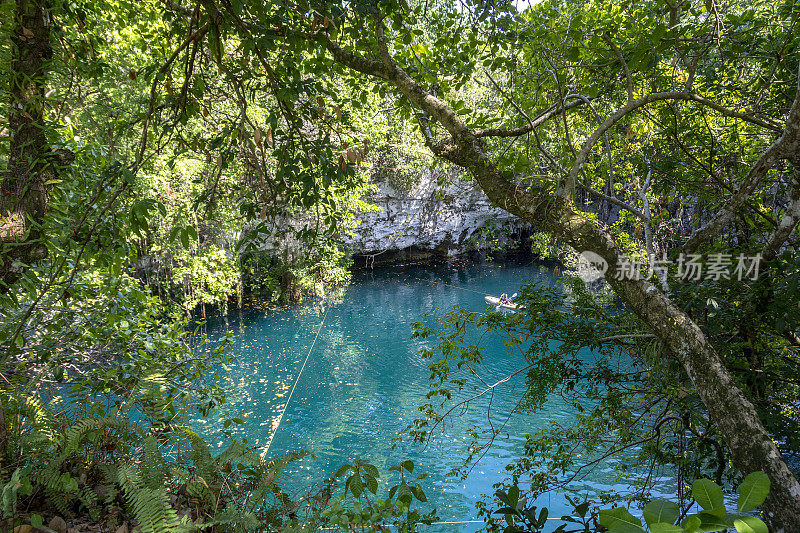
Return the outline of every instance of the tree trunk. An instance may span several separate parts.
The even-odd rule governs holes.
[[[45,109],[45,83],[52,51],[50,43],[51,17],[49,0],[18,0],[16,4],[15,23],[11,38],[12,52],[10,79],[10,104],[9,127],[11,138],[8,166],[0,190],[0,246],[2,250],[2,263],[0,267],[0,290],[5,291],[30,264],[46,256],[47,252],[42,239],[41,227],[48,205],[47,183],[57,175],[57,167],[71,162],[72,154],[66,151],[51,154],[45,135],[44,113]]]
[[[647,281],[627,279],[616,280],[609,276],[608,282],[630,309],[645,322],[681,363],[725,440],[737,469],[744,474],[759,470],[769,475],[772,488],[764,506],[766,519],[774,533],[800,533],[800,484],[784,462],[776,445],[764,427],[753,405],[748,401],[699,327],[659,289]],[[498,169],[484,150],[481,137],[466,125],[449,105],[426,90],[393,61],[386,46],[382,18],[375,16],[375,26],[381,59],[360,56],[340,47],[325,34],[316,34],[336,60],[352,69],[387,81],[393,85],[421,111],[418,120],[427,145],[434,154],[468,170],[495,205],[551,233],[579,252],[592,251],[606,260],[612,273],[621,263],[622,254],[612,235],[574,210],[570,184],[562,181],[555,193],[548,186],[535,191],[519,187]],[[649,103],[666,100],[690,100],[714,107],[714,103],[687,93],[653,93],[637,101],[630,101],[605,121],[586,142],[567,179],[575,179],[594,142],[609,128],[624,116]],[[800,137],[796,135],[800,122],[800,91],[791,110],[779,148],[773,146],[762,156],[751,174],[762,171],[768,161],[777,160],[772,151],[779,150],[786,158]],[[448,131],[450,138],[440,142],[434,139],[428,124],[429,117],[435,119]]]
[[[744,474],[759,470],[767,474],[771,480],[772,488],[765,504],[766,517],[774,533],[800,533],[800,484],[781,457],[779,450],[764,427],[754,407],[737,385],[714,348],[697,325],[662,292],[655,286],[644,280],[614,279],[613,275],[606,280],[629,308],[647,324],[682,364],[717,427],[723,435],[737,469]],[[478,165],[472,169],[477,181],[493,202],[524,219],[548,230],[578,251],[593,251],[605,259],[612,273],[621,262],[621,255],[611,235],[573,211],[569,203],[558,197],[539,198],[525,195],[498,172]]]

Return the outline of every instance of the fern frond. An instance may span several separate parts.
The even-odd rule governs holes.
[[[261,524],[253,512],[242,511],[236,507],[233,503],[229,503],[224,510],[218,513],[212,521],[204,523],[200,526],[204,529],[219,526],[226,526],[234,531],[252,531],[257,529]]]
[[[133,468],[128,465],[119,466],[117,480],[123,490],[134,517],[140,525],[142,533],[173,533],[189,531],[194,527],[179,519],[175,511],[169,503],[165,486],[154,488],[146,487],[139,475]]]
[[[148,435],[145,439],[142,453],[141,468],[141,474],[144,485],[148,488],[154,489],[164,484],[164,467],[163,458],[154,435]]]
[[[79,421],[67,430],[64,447],[62,454],[65,458],[75,452],[81,445],[84,439],[90,431],[108,428],[115,429],[122,431],[126,430],[131,431],[138,431],[138,428],[129,420],[121,418],[111,417],[103,418],[86,418]]]
[[[297,452],[290,452],[270,460],[266,463],[265,468],[272,478],[277,477],[287,466],[293,462],[304,458],[310,456],[315,459],[315,457],[309,450],[301,450]]]
[[[231,443],[216,459],[217,464],[221,465],[231,461],[244,463],[258,466],[261,462],[261,458],[253,450],[249,448],[243,443],[237,439],[233,439]]]
[[[210,479],[215,475],[216,469],[216,463],[211,455],[209,445],[193,431],[187,428],[182,428],[184,433],[189,440],[191,445],[191,450],[188,454],[188,459],[192,461],[197,475],[201,477]]]
[[[172,401],[168,393],[167,380],[166,376],[160,374],[152,373],[142,377],[139,383],[138,392],[138,400],[148,416],[153,419],[159,419],[168,409]]]
[[[30,418],[34,432],[49,443],[55,445],[59,442],[57,426],[51,411],[42,402],[41,397],[34,395],[25,395],[25,401],[26,415]]]

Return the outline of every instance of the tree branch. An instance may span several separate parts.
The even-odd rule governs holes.
[[[775,131],[781,131],[779,127],[744,114],[730,110],[699,95],[675,91],[652,93],[636,100],[630,101],[614,113],[594,131],[584,144],[567,176],[563,179],[559,186],[559,195],[565,198],[569,198],[569,191],[574,190],[574,185],[577,180],[577,176],[596,143],[605,132],[626,116],[636,110],[651,103],[662,101],[671,100],[695,102],[712,108],[725,116],[736,118]]]
[[[612,51],[620,62],[624,71],[627,83],[627,89],[628,101],[633,100],[633,86],[631,74],[626,61],[621,53],[607,33],[603,33],[602,37],[610,47]]]
[[[761,251],[761,256],[764,261],[770,261],[775,258],[783,245],[793,233],[800,220],[800,170],[795,169],[790,182],[790,191],[789,193],[790,201],[785,213],[778,226],[773,232],[767,240]]]
[[[516,128],[488,128],[475,130],[474,135],[476,138],[487,137],[516,137],[521,136],[532,131],[545,122],[550,119],[561,114],[561,113],[584,104],[585,102],[580,100],[576,100],[570,103],[559,106],[554,104],[541,113],[527,125]]]

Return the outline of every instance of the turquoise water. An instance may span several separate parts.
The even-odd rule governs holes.
[[[269,457],[303,448],[314,452],[316,460],[306,459],[293,465],[284,478],[295,488],[309,488],[335,472],[339,466],[358,458],[374,463],[387,476],[389,467],[409,457],[428,477],[423,483],[428,497],[443,521],[475,521],[475,502],[494,491],[493,484],[504,479],[504,468],[521,449],[524,436],[554,417],[566,422],[574,415],[555,396],[535,415],[513,412],[525,384],[524,374],[473,402],[438,431],[426,446],[409,443],[407,437],[392,450],[392,440],[418,413],[417,406],[425,401],[429,377],[428,362],[417,354],[426,342],[411,338],[411,322],[424,320],[425,313],[458,305],[478,313],[487,310],[482,294],[514,293],[527,279],[555,284],[555,274],[547,267],[532,263],[488,264],[458,262],[394,267],[356,272],[352,283],[336,296],[278,310],[257,310],[257,305],[208,322],[207,333],[213,338],[229,330],[238,336],[234,350],[238,357],[221,379],[228,392],[228,401],[213,419],[196,420],[199,431],[209,436],[219,429],[219,420],[239,416],[244,422],[235,432],[248,436],[250,443],[263,448],[269,446]],[[463,479],[446,474],[463,463],[468,442],[463,433],[474,424],[485,428],[490,398],[492,423],[501,424],[507,419],[506,431]],[[521,368],[526,363],[521,354],[509,355],[498,338],[485,338],[484,378],[489,384]],[[603,465],[574,488],[626,490],[626,485],[615,485],[610,465]],[[550,516],[560,516],[570,511],[563,496],[552,493],[539,502],[550,507]],[[442,531],[476,531],[482,524],[470,522],[437,527]]]

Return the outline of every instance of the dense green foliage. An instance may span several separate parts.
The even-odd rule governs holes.
[[[728,513],[725,505],[723,488],[708,479],[697,479],[692,486],[692,493],[701,510],[697,513],[685,515],[677,503],[661,499],[652,500],[643,507],[642,512],[649,533],[681,533],[712,532],[734,529],[738,533],[767,532],[767,526],[759,518],[745,514],[763,503],[769,491],[770,482],[767,476],[759,471],[751,474],[743,481],[738,490],[737,514]],[[642,520],[623,507],[604,509],[595,514],[589,514],[590,502],[570,499],[575,507],[572,516],[561,517],[563,523],[554,529],[554,533],[580,533],[590,531],[597,523],[611,533],[647,533],[642,526]],[[547,508],[542,508],[537,514],[535,506],[528,506],[526,497],[520,497],[520,488],[515,483],[507,491],[499,490],[494,495],[505,506],[494,512],[498,515],[502,515],[507,525],[503,528],[505,533],[539,533],[544,530],[548,514]],[[495,520],[491,524],[497,525],[499,521]]]
[[[347,255],[330,236],[332,227],[345,232],[354,225],[353,211],[370,208],[360,200],[367,188],[364,174],[356,166],[344,168],[327,137],[315,141],[319,164],[298,168],[290,129],[303,121],[280,115],[274,100],[260,92],[266,75],[255,70],[243,81],[202,50],[193,52],[197,62],[188,74],[180,64],[170,65],[171,46],[187,28],[155,2],[61,3],[51,6],[53,59],[47,63],[46,135],[50,146],[74,153],[74,161],[49,182],[47,217],[41,222],[48,259],[32,265],[14,285],[2,287],[0,326],[3,384],[0,388],[0,472],[3,486],[3,529],[43,515],[82,516],[113,525],[134,519],[146,532],[193,528],[246,529],[261,524],[283,525],[294,503],[274,481],[291,456],[269,461],[238,441],[217,457],[184,425],[192,415],[207,414],[224,401],[224,393],[213,382],[229,358],[225,344],[213,350],[189,349],[186,315],[211,304],[225,310],[231,297],[269,279],[277,280],[268,297],[294,299],[347,280]],[[12,75],[7,35],[16,29],[15,2],[2,2],[3,89]],[[270,269],[248,279],[252,261],[268,262]],[[5,121],[0,152],[8,158],[10,137]],[[259,243],[276,234],[266,251]],[[300,224],[283,228],[291,216]],[[325,92],[323,80],[312,90]]]
[[[632,494],[598,495],[604,500],[649,500],[654,471],[674,468],[680,480],[678,504],[686,512],[692,496],[708,513],[722,520],[719,487],[697,477],[754,486],[753,465],[769,466],[774,521],[790,524],[798,517],[789,489],[798,483],[779,456],[797,457],[800,299],[795,227],[800,216],[796,103],[800,12],[793,1],[672,2],[549,1],[520,12],[511,2],[165,1],[0,1],[0,73],[8,115],[1,124],[0,153],[6,160],[0,206],[3,257],[0,299],[0,473],[3,519],[40,521],[45,514],[81,515],[115,524],[134,519],[144,531],[310,529],[326,523],[350,529],[431,522],[410,506],[426,499],[407,462],[397,467],[401,480],[387,499],[377,499],[375,466],[360,462],[343,467],[344,495],[330,505],[335,479],[315,493],[293,498],[274,482],[279,470],[305,453],[267,460],[238,440],[217,458],[184,424],[195,412],[208,413],[225,399],[213,382],[214,371],[229,358],[225,348],[189,350],[186,318],[215,305],[223,311],[248,291],[275,301],[296,300],[348,279],[349,256],[339,237],[353,228],[372,174],[404,192],[413,188],[421,170],[440,164],[467,168],[496,204],[540,226],[535,248],[574,262],[558,241],[642,259],[644,283],[608,280],[614,292],[568,275],[560,288],[526,287],[519,298],[525,313],[480,315],[455,309],[414,333],[439,342],[423,353],[431,360],[431,390],[409,435],[422,442],[470,395],[492,390],[469,381],[481,372],[481,347],[469,345],[468,331],[498,333],[509,348],[525,354],[527,386],[517,410],[537,410],[554,391],[570,399],[576,419],[529,434],[524,454],[508,466],[509,483],[499,492],[509,528],[518,517],[535,531],[542,519],[520,501],[567,484],[605,457],[618,457],[618,469],[638,489]],[[705,259],[765,255],[759,279],[731,275],[682,280],[679,259],[697,252]],[[585,527],[639,530],[623,510],[595,513],[584,507]],[[648,520],[652,502],[644,512],[651,531],[697,530],[696,520]],[[733,439],[726,429],[742,421],[718,405],[737,400],[750,431]],[[466,467],[499,433],[476,428]],[[762,531],[752,517],[733,517],[721,526]],[[718,374],[697,374],[696,353]],[[652,268],[659,259],[672,264],[661,278]],[[480,512],[490,518],[496,502],[486,502]],[[713,494],[705,504],[694,488]]]

